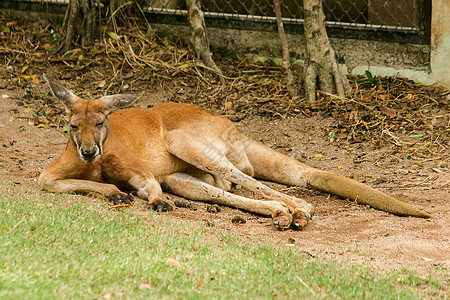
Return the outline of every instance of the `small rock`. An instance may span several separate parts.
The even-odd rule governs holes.
[[[388,178],[385,176],[379,176],[377,177],[376,178],[376,183],[383,183],[388,182]]]
[[[409,171],[404,169],[398,169],[396,172],[399,174],[405,175],[409,173]]]
[[[244,224],[246,223],[245,219],[244,219],[240,216],[236,216],[232,218],[231,222],[234,224]]]
[[[207,208],[207,212],[212,213],[217,213],[221,211],[221,207],[219,205],[215,204],[213,205],[208,205]]]

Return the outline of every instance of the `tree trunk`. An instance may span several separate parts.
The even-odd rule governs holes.
[[[212,54],[209,49],[209,45],[206,34],[206,28],[202,10],[201,11],[200,0],[186,0],[188,11],[188,18],[190,29],[190,43],[194,50],[198,58],[204,62],[206,66],[212,69],[220,78],[222,84],[225,84],[225,80],[222,72],[218,66],[217,66],[212,57]]]
[[[316,94],[318,89],[330,93],[337,93],[337,96],[344,97],[346,92],[350,90],[350,87],[346,77],[342,72],[337,63],[335,55],[328,38],[325,26],[325,18],[322,5],[322,0],[303,0],[304,10],[304,29],[306,41],[306,50],[308,56],[304,73],[304,84],[306,95],[306,100],[310,102],[316,100]]]
[[[287,88],[291,98],[297,97],[297,90],[295,86],[294,79],[292,74],[291,67],[289,51],[287,40],[284,29],[284,26],[282,20],[281,6],[280,4],[281,0],[274,0],[274,11],[276,16],[278,31],[280,39],[282,49],[282,53],[283,57],[282,64],[285,74],[287,83]]]
[[[99,10],[97,0],[70,0],[65,16],[63,24],[63,31],[65,31],[65,37],[58,48],[55,53],[63,49],[63,52],[67,52],[72,48],[73,44],[80,44],[84,47],[92,47],[94,40],[94,36],[97,29],[97,21],[99,18]]]

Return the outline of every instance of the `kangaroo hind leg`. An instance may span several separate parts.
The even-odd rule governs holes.
[[[271,216],[275,225],[279,228],[288,228],[292,221],[291,216],[287,207],[278,201],[264,201],[243,197],[223,190],[207,183],[194,176],[184,173],[175,173],[165,177],[162,183],[164,190],[171,192],[175,194],[192,200],[209,202],[221,205],[242,209],[251,212],[266,216]]]
[[[265,199],[278,201],[284,204],[293,212],[302,216],[293,224],[299,229],[303,228],[310,219],[312,211],[312,206],[304,201],[275,191],[253,178],[236,167],[228,158],[226,154],[229,150],[226,143],[220,140],[214,140],[210,142],[205,141],[195,135],[183,130],[175,130],[165,134],[165,143],[168,151],[183,160],[199,169],[218,177],[222,177],[226,180],[242,186],[264,197]],[[273,225],[279,226],[275,220]],[[244,150],[242,155],[246,155]],[[250,168],[246,170],[250,173]],[[251,167],[251,174],[253,172]]]

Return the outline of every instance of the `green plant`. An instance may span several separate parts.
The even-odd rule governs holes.
[[[376,77],[378,76],[373,76],[371,72],[368,70],[365,71],[366,78],[354,80],[355,83],[359,83],[363,86],[367,88],[370,88],[375,87],[379,85],[383,88],[389,90],[391,86],[392,82],[392,77],[388,77],[387,82],[380,82],[379,78]]]

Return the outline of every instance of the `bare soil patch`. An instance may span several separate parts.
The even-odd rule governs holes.
[[[174,63],[172,56],[175,50],[162,51],[170,44],[158,44],[159,60],[165,55],[174,68],[152,69],[147,66],[138,67],[116,59],[119,54],[115,52],[105,61],[105,54],[99,50],[92,52],[79,49],[64,57],[45,59],[52,36],[48,25],[21,23],[0,18],[0,27],[9,26],[12,34],[0,34],[2,62],[0,73],[0,175],[17,184],[35,184],[38,174],[65,149],[66,138],[64,134],[65,118],[61,117],[62,109],[51,95],[41,76],[42,72],[49,70],[86,98],[107,93],[143,91],[147,94],[137,106],[146,107],[166,100],[196,103],[231,118],[243,132],[286,154],[294,157],[314,167],[350,177],[382,190],[414,206],[428,211],[435,217],[433,221],[395,216],[315,191],[284,186],[270,183],[275,188],[305,199],[316,207],[316,217],[304,231],[276,231],[270,225],[270,219],[225,207],[216,213],[208,212],[208,204],[196,203],[195,207],[179,207],[167,215],[185,222],[205,222],[206,226],[216,226],[248,238],[250,242],[262,242],[296,248],[312,256],[344,258],[354,262],[370,265],[381,270],[406,267],[425,275],[433,269],[450,269],[450,225],[449,119],[448,92],[434,87],[414,87],[413,83],[396,78],[398,83],[409,85],[411,91],[389,92],[378,83],[357,89],[357,100],[336,99],[323,94],[319,102],[308,106],[289,100],[282,82],[281,69],[270,65],[255,65],[247,60],[222,59],[219,64],[229,78],[230,88],[221,88],[216,78],[201,68],[201,64],[187,58]],[[230,221],[237,215],[245,220],[246,224],[235,224]],[[180,197],[167,194],[168,200],[172,203]],[[146,213],[141,208],[132,207],[138,213]],[[180,48],[178,54],[188,52]],[[376,94],[378,98],[364,98]],[[245,195],[246,191],[234,190]],[[241,73],[232,73],[237,68]],[[89,202],[93,198],[82,198]]]

